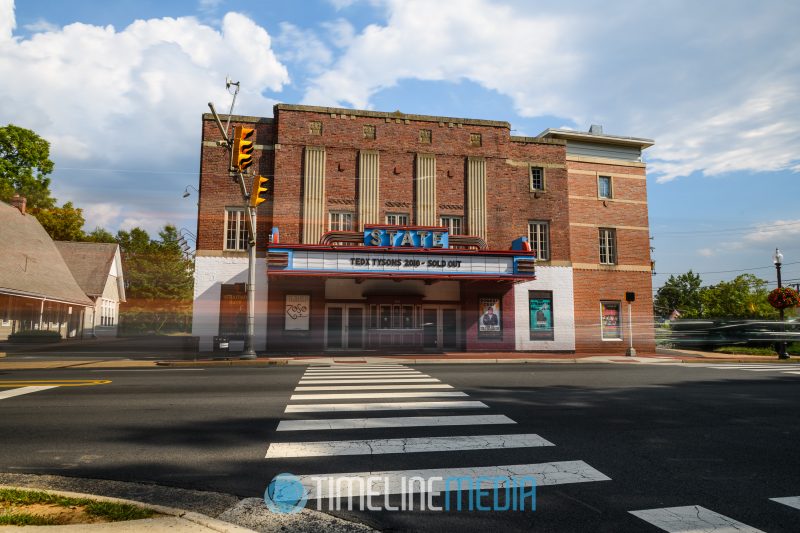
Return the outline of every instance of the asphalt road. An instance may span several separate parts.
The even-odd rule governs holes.
[[[452,387],[436,391],[466,393],[466,397],[350,399],[335,402],[481,401],[485,406],[351,412],[285,412],[287,405],[328,404],[333,400],[305,401],[289,400],[307,369],[303,366],[182,369],[0,371],[0,381],[27,380],[111,380],[108,384],[57,387],[0,399],[0,471],[149,482],[178,487],[225,492],[244,497],[260,496],[274,475],[286,472],[298,475],[531,465],[582,465],[590,475],[578,482],[573,477],[538,487],[536,512],[338,511],[334,513],[389,531],[663,531],[630,511],[697,506],[763,531],[798,531],[800,510],[769,499],[800,496],[800,375],[767,369],[763,371],[686,366],[557,364],[515,365],[419,365],[413,369]],[[441,437],[484,436],[487,444],[471,450],[424,450],[330,456],[265,458],[269,444],[306,442]],[[440,423],[408,427],[276,431],[281,421],[319,419],[470,416],[474,415],[506,416],[517,424],[444,426]],[[495,435],[536,435],[553,446],[503,447],[490,444]],[[718,519],[701,508],[688,513],[710,522]],[[357,390],[300,392],[320,394],[364,393],[360,382]],[[301,448],[289,445],[290,455]]]

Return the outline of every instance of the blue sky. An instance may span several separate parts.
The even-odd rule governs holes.
[[[583,130],[598,122],[608,133],[653,138],[657,145],[647,150],[649,199],[657,286],[672,272],[699,271],[707,284],[730,278],[745,269],[774,282],[771,253],[778,246],[785,254],[784,279],[800,279],[800,213],[798,209],[800,160],[800,3],[789,1],[599,1],[551,2],[467,0],[451,1],[394,0],[264,1],[209,0],[25,1],[0,0],[0,122],[31,128],[52,141],[53,188],[59,201],[72,201],[85,208],[88,230],[99,224],[112,230],[140,225],[153,232],[166,221],[194,230],[195,197],[181,199],[185,186],[197,183],[200,115],[212,100],[221,111],[230,104],[223,82],[227,74],[243,83],[236,112],[267,116],[276,101],[504,120],[510,121],[516,135],[534,135],[550,126]]]

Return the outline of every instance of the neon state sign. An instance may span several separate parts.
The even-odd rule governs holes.
[[[449,232],[445,229],[440,229],[421,227],[377,226],[366,226],[364,232],[364,246],[387,247],[431,248],[449,249]]]

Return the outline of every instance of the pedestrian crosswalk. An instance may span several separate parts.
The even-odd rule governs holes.
[[[725,533],[764,533],[763,530],[741,522],[736,519],[723,515],[700,505],[687,505],[689,506],[672,507],[630,511],[631,514],[666,532],[673,533],[699,533],[704,532]],[[800,496],[770,498],[770,501],[788,506],[794,509],[800,510]]]
[[[269,444],[265,458],[271,461],[321,457],[362,456],[369,458],[370,471],[356,472],[297,472],[311,499],[344,496],[321,491],[314,479],[335,477],[351,479],[383,478],[385,482],[369,484],[371,493],[376,496],[398,494],[402,479],[416,477],[428,479],[456,476],[508,476],[512,481],[534,477],[540,486],[611,480],[608,476],[581,460],[488,465],[479,456],[462,453],[471,451],[512,450],[523,451],[557,446],[539,434],[508,431],[518,423],[503,414],[481,414],[491,407],[425,373],[401,364],[333,364],[309,366],[292,394],[277,428],[282,441]],[[458,452],[449,456],[447,463],[463,463],[458,465],[429,468],[438,463],[424,454],[438,452]],[[375,417],[340,418],[336,416],[375,411]],[[458,428],[457,434],[442,436],[438,428],[449,426]],[[392,468],[402,463],[404,469],[382,468],[379,456],[393,456],[382,464]],[[295,433],[300,436],[302,431],[318,439],[291,438]],[[334,435],[343,434],[352,437],[354,430],[358,438],[335,439]],[[485,434],[494,425],[504,429],[494,434]],[[432,416],[416,415],[416,411],[436,411]],[[418,487],[419,491],[437,492],[436,488]],[[296,420],[293,415],[306,416]]]
[[[702,365],[706,368],[711,368],[719,370],[740,370],[754,372],[775,372],[783,374],[789,374],[800,375],[800,365],[796,364],[762,363],[720,363],[718,364],[710,364]]]

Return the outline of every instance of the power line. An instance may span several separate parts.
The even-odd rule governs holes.
[[[772,266],[755,267],[749,268],[719,271],[691,272],[694,274],[715,274],[726,273],[743,272],[747,272],[753,270],[773,269],[776,267],[774,265]],[[667,272],[658,272],[654,275],[680,275],[685,274],[685,272],[681,273]],[[800,264],[800,260],[796,262],[782,263],[782,266],[794,265],[795,264]]]
[[[729,228],[724,228],[713,230],[698,230],[690,231],[672,232],[660,233],[654,232],[656,237],[671,236],[702,234],[711,234],[731,232],[746,230],[763,230],[771,228],[781,228],[800,225],[800,221],[766,225],[762,224],[758,225]]]

